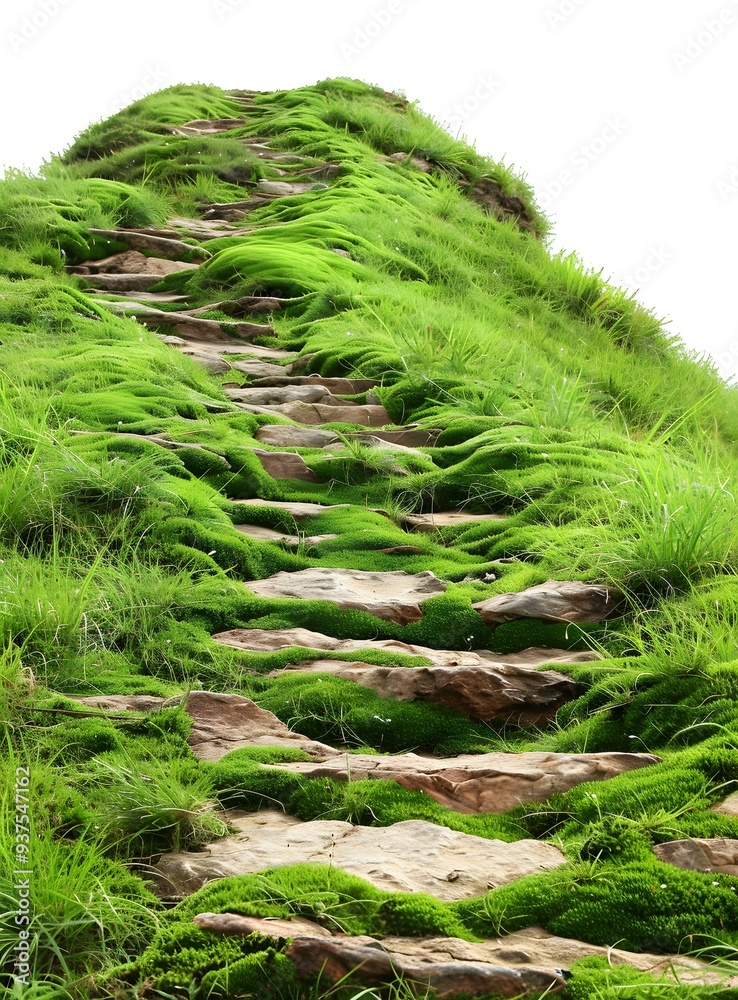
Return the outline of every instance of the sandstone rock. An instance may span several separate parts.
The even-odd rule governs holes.
[[[180,130],[188,130],[192,133],[207,134],[211,134],[243,127],[247,125],[246,119],[240,118],[225,118],[223,119],[206,119],[190,121],[176,128]]]
[[[457,900],[485,893],[490,885],[501,886],[523,876],[564,865],[566,858],[556,847],[530,839],[510,843],[473,836],[420,820],[410,820],[383,827],[353,826],[345,821],[300,821],[273,809],[228,817],[238,833],[210,844],[205,852],[181,852],[164,855],[154,867],[156,883],[168,896],[190,894],[212,879],[254,873],[267,868],[306,862],[327,864],[363,878],[379,889],[395,892],[426,892],[446,901]]]
[[[238,343],[228,342],[226,333],[222,333],[223,340],[209,340],[201,341],[188,336],[186,340],[180,339],[182,344],[188,344],[191,348],[215,352],[221,355],[245,355],[250,358],[261,359],[267,358],[275,360],[280,360],[294,357],[294,352],[285,351],[279,349],[262,347],[251,342]],[[232,367],[236,367],[240,362],[232,362]]]
[[[292,182],[272,181],[261,178],[258,182],[258,191],[261,193],[284,197],[308,193],[312,191],[325,189],[326,185],[313,182]]]
[[[162,707],[166,699],[147,695],[102,695],[77,698],[73,699],[80,704],[106,712],[111,712],[115,713],[124,712],[150,713],[158,710]]]
[[[717,803],[710,807],[712,811],[720,814],[732,816],[738,816],[738,791],[729,796],[722,803]]]
[[[251,651],[268,651],[296,646],[316,651],[318,660],[320,651],[355,652],[361,650],[380,650],[427,658],[433,666],[458,667],[475,667],[483,665],[491,667],[517,666],[536,667],[552,662],[565,663],[584,662],[599,658],[593,651],[573,652],[552,648],[547,649],[534,647],[515,653],[500,654],[485,650],[473,650],[455,651],[431,648],[390,639],[384,640],[362,639],[339,639],[301,628],[266,630],[254,629],[235,629],[213,635],[214,641]]]
[[[317,385],[323,386],[333,394],[348,395],[364,393],[378,384],[374,380],[362,379],[353,379],[337,377],[324,377],[316,374],[299,376],[285,375],[283,369],[279,373],[259,379],[253,383],[255,387],[269,386],[274,387],[284,387],[292,385],[312,386]]]
[[[233,750],[246,746],[285,746],[297,748],[312,756],[323,758],[339,755],[339,751],[327,745],[314,741],[292,731],[270,712],[260,708],[252,700],[233,694],[223,694],[201,691],[192,691],[184,704],[185,711],[194,719],[188,742],[196,756],[206,760],[217,760]],[[163,702],[164,707],[179,703],[180,699],[175,698]]]
[[[275,387],[227,389],[226,394],[232,400],[263,406],[277,406],[293,402],[311,403],[321,401],[329,401],[334,399],[329,390],[320,385],[289,385],[280,387]]]
[[[374,666],[360,661],[314,660],[290,664],[283,670],[274,671],[271,677],[294,671],[302,673],[329,673],[373,690],[381,696],[399,701],[424,701],[455,709],[463,715],[479,721],[504,720],[521,725],[542,725],[553,716],[560,707],[579,693],[579,686],[569,678],[552,671],[541,672],[524,667],[502,666],[464,666],[400,667]]]
[[[268,528],[255,525],[235,525],[236,530],[241,533],[260,541],[272,541],[282,545],[287,548],[297,548],[301,545],[310,547],[318,544],[323,541],[335,539],[337,535],[329,534],[310,536],[285,534]]]
[[[322,448],[340,440],[334,432],[298,426],[283,424],[271,424],[260,427],[256,432],[255,437],[258,442],[279,447],[318,448]]]
[[[682,869],[738,876],[738,840],[726,838],[713,838],[709,839],[685,839],[655,845],[653,851],[660,861],[672,864]]]
[[[274,479],[292,479],[319,484],[322,481],[313,470],[309,468],[302,457],[298,454],[291,452],[270,452],[259,449],[253,448],[251,450],[257,457],[266,472]]]
[[[101,303],[113,312],[119,315],[129,316],[146,325],[154,327],[165,326],[174,327],[182,337],[188,339],[192,338],[212,343],[229,339],[248,339],[252,337],[273,335],[272,327],[244,322],[227,323],[228,333],[224,331],[222,323],[215,320],[205,319],[178,312],[168,312],[133,302],[106,301]]]
[[[427,429],[419,428],[413,425],[409,425],[395,430],[381,430],[373,431],[371,437],[380,440],[405,446],[409,448],[415,448],[432,447],[442,432],[440,428],[434,429]],[[364,436],[360,431],[348,436],[360,438]]]
[[[209,352],[185,346],[186,347],[178,347],[179,352],[191,358],[206,368],[206,370],[212,374],[221,374],[226,373],[233,367],[227,361],[215,352]]]
[[[281,366],[256,359],[252,360],[240,360],[231,362],[233,369],[253,377],[258,378],[270,375],[275,375],[284,370]]]
[[[104,239],[114,242],[123,243],[135,250],[151,252],[160,258],[166,258],[175,261],[183,257],[195,257],[201,260],[207,259],[211,256],[210,252],[202,248],[185,243],[180,240],[154,235],[150,232],[125,229],[102,229],[90,228],[89,232]]]
[[[270,296],[251,295],[230,299],[221,300],[186,311],[191,315],[199,315],[206,312],[216,310],[230,316],[243,316],[258,313],[280,311],[284,303],[290,301]],[[200,220],[200,224],[205,227],[218,224],[205,220]],[[245,231],[236,227],[231,227],[232,232],[237,234]]]
[[[105,258],[94,261],[88,261],[76,266],[67,267],[66,271],[85,275],[89,274],[146,275],[155,275],[159,276],[197,268],[198,264],[164,259],[157,257],[148,257],[136,250],[131,250],[111,255]]]
[[[365,426],[382,426],[392,422],[384,406],[370,405],[359,405],[342,402],[338,405],[328,405],[317,403],[291,402],[274,407],[274,411],[299,423],[310,425],[317,425],[325,423],[347,423]]]
[[[438,1000],[462,995],[469,996],[493,995],[512,998],[530,994],[549,995],[560,992],[567,985],[562,974],[550,970],[528,967],[495,967],[486,963],[454,961],[445,963],[423,956],[416,958],[388,952],[383,942],[367,937],[346,937],[342,938],[296,937],[284,952],[296,965],[298,977],[310,983],[320,975],[321,981],[338,982],[350,978],[364,985],[379,986],[402,979],[403,983],[411,983],[422,990],[433,989]]]
[[[384,936],[380,947],[392,956],[435,964],[455,962],[478,962],[514,969],[524,966],[544,967],[553,975],[569,972],[574,962],[590,956],[604,957],[612,965],[626,964],[656,977],[663,976],[672,981],[691,984],[722,984],[729,988],[738,985],[738,976],[727,976],[714,966],[688,956],[628,952],[618,948],[593,945],[573,939],[558,937],[538,927],[531,927],[500,938],[474,942],[452,937],[412,937]],[[201,929],[212,933],[228,935],[246,935],[255,933],[280,943],[302,937],[333,939],[334,944],[345,941],[356,943],[359,938],[336,934],[314,922],[299,918],[287,919],[249,917],[227,912],[198,914],[193,921]]]
[[[403,625],[422,618],[421,602],[445,592],[446,584],[429,571],[413,574],[402,571],[388,572],[373,572],[317,567],[293,572],[281,572],[263,580],[247,582],[246,587],[260,596],[276,598],[293,598],[331,601],[343,609],[360,610]]]
[[[462,524],[487,521],[497,521],[505,519],[503,515],[490,513],[486,514],[473,514],[462,511],[453,511],[449,512],[439,512],[424,514],[407,514],[402,516],[402,523],[409,529],[424,532],[433,532],[448,526],[454,526]]]
[[[400,151],[387,156],[387,160],[393,163],[403,165],[410,165],[420,170],[425,173],[430,173],[433,169],[433,165],[428,160]]]
[[[545,621],[560,622],[600,622],[617,614],[623,610],[624,600],[622,593],[603,585],[586,584],[579,581],[548,581],[543,584],[529,588],[519,593],[503,594],[473,605],[488,626],[492,628],[501,623],[523,618],[533,618]]]
[[[348,504],[324,505],[309,502],[281,501],[266,500],[262,498],[248,498],[232,502],[247,506],[266,507],[284,511],[297,520],[321,515],[327,511],[348,507]]]
[[[299,762],[280,764],[280,768],[314,777],[329,777],[339,780],[374,778],[394,780],[407,789],[424,791],[442,804],[456,811],[469,814],[505,812],[522,803],[546,800],[555,792],[562,792],[584,782],[604,780],[630,770],[658,763],[661,758],[648,754],[610,753],[578,754],[527,752],[509,754],[497,752],[474,755],[463,755],[453,758],[436,758],[409,753],[390,756],[355,754],[338,756],[326,762]]]
[[[147,294],[149,288],[158,283],[162,276],[157,274],[143,273],[102,273],[84,275],[84,281],[93,288],[113,292],[133,292],[138,293],[136,299],[140,301],[146,301],[141,297]],[[174,296],[173,301],[185,301],[185,296]]]

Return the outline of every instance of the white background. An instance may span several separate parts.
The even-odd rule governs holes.
[[[734,105],[738,92],[738,0],[514,0],[472,3],[467,0],[377,0],[373,3],[324,0],[263,2],[242,0],[5,0],[0,17],[0,76],[4,109],[0,140],[0,165],[37,170],[49,152],[61,152],[82,129],[147,93],[175,83],[210,83],[226,88],[264,90],[292,88],[335,76],[351,76],[400,92],[483,152],[525,172],[554,223],[554,249],[575,250],[586,264],[638,292],[638,299],[666,318],[692,351],[710,352],[726,379],[738,373],[738,319],[733,299],[736,263],[735,233],[738,222],[738,138]]]

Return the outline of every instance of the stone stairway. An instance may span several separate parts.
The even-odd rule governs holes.
[[[267,202],[325,189],[339,167],[271,150],[265,137],[248,136],[245,147],[290,180],[260,180],[242,201],[208,207],[200,219],[175,218],[162,230],[92,230],[95,237],[126,248],[67,270],[81,278],[99,305],[154,329],[168,346],[198,362],[225,387],[226,409],[277,418],[259,427],[253,452],[273,480],[320,483],[310,464],[316,452],[339,456],[347,440],[374,449],[395,449],[432,462],[439,427],[395,426],[380,400],[375,380],[304,373],[305,356],[273,346],[279,330],[273,317],[296,301],[256,295],[192,307],[187,295],[153,291],[164,274],[194,270],[211,255],[207,242],[247,232],[232,224]],[[431,893],[440,899],[461,899],[567,861],[554,845],[527,840],[505,845],[418,820],[371,828],[333,821],[304,821],[268,809],[228,817],[233,834],[208,846],[207,851],[166,855],[152,869],[152,883],[161,896],[180,899],[211,880],[301,861],[329,862],[386,889]],[[441,758],[420,754],[346,753],[343,748],[310,740],[246,698],[228,693],[190,692],[183,705],[194,721],[189,743],[197,757],[212,761],[243,747],[289,747],[303,751],[309,759],[262,767],[333,781],[382,779],[425,794],[453,811],[468,814],[503,812],[525,802],[543,802],[553,793],[659,763],[648,753],[480,753]],[[343,639],[304,629],[237,628],[214,635],[214,642],[252,653],[296,648],[297,659],[269,675],[303,674],[332,675],[396,701],[424,701],[451,708],[473,720],[542,727],[581,690],[565,669],[596,654],[535,647],[502,656],[485,650],[433,648],[393,640]],[[493,991],[509,996],[535,989],[555,993],[564,989],[567,956],[600,955],[604,950],[578,942],[563,943],[536,929],[503,940],[475,945],[455,939],[348,939],[300,920],[260,929],[288,948],[306,980],[326,963],[333,979],[361,965],[359,980],[373,986],[399,970],[449,996],[461,989],[474,996]],[[244,588],[278,606],[281,600],[319,600],[403,626],[423,619],[423,602],[446,592],[447,582],[428,571],[414,573],[319,566],[244,582]],[[601,622],[623,613],[622,596],[609,588],[572,581],[551,581],[520,593],[498,594],[472,606],[488,627],[526,618],[544,622]],[[252,497],[234,501],[243,515],[233,529],[258,543],[310,549],[340,535],[300,532],[303,521],[352,506]],[[501,518],[499,514],[441,510],[404,513],[400,518],[407,543],[377,550],[398,557],[422,554],[422,534],[442,541],[445,530]],[[171,130],[178,135],[209,135],[252,127],[253,104],[247,95],[242,101],[246,118],[192,121]],[[174,702],[147,697],[81,698],[94,710],[151,712]],[[197,926],[218,934],[251,934],[255,918],[224,914],[200,914]],[[360,659],[368,650],[425,658],[427,665],[377,665]],[[277,510],[293,519],[295,533],[264,527],[258,514]],[[661,968],[666,958],[608,951],[612,958],[650,969]],[[164,448],[208,446],[155,433],[145,439]],[[696,982],[708,982],[704,965],[684,959],[679,968]],[[358,655],[355,659],[327,659],[325,653]],[[227,321],[201,315],[212,310],[228,315]],[[238,372],[239,382],[222,383]]]

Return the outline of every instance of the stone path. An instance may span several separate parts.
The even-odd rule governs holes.
[[[209,206],[198,219],[174,218],[162,229],[90,230],[116,253],[66,269],[84,281],[97,302],[115,314],[134,318],[158,333],[166,344],[202,365],[223,387],[232,408],[277,419],[259,427],[253,452],[273,480],[320,483],[310,463],[316,449],[351,460],[347,442],[431,463],[441,428],[419,424],[394,426],[371,378],[323,376],[308,371],[310,356],[275,346],[274,316],[299,300],[253,295],[194,307],[185,295],[154,290],[165,274],[194,270],[212,255],[207,243],[248,233],[242,222],[254,209],[277,199],[319,197],[340,172],[340,166],[273,150],[266,136],[247,135],[260,110],[243,94],[244,118],[192,121],[170,130],[180,136],[215,135],[235,130],[245,149],[266,163],[271,176],[249,186],[242,200]],[[288,747],[303,750],[309,760],[266,766],[311,778],[390,780],[464,814],[504,812],[522,803],[545,801],[551,794],[658,763],[659,758],[645,753],[485,753],[447,758],[411,753],[393,755],[353,753],[309,739],[248,699],[235,694],[194,691],[177,700],[123,695],[79,699],[92,712],[149,712],[181,702],[193,719],[190,744],[198,758],[214,761],[242,747]],[[272,810],[229,816],[234,832],[201,852],[163,856],[152,869],[152,883],[163,896],[182,896],[212,879],[302,861],[329,863],[391,890],[431,893],[440,899],[461,899],[566,861],[554,845],[527,840],[509,844],[475,837],[417,819],[377,828],[330,821],[303,822]],[[238,629],[215,634],[214,641],[256,654],[300,646],[296,659],[273,675],[298,672],[339,676],[396,701],[427,701],[450,707],[473,719],[541,726],[581,690],[565,673],[565,667],[595,655],[534,647],[503,656],[484,650],[433,649],[392,640],[340,639],[303,629]],[[605,954],[605,949],[556,938],[536,928],[476,945],[453,938],[347,938],[305,921],[265,921],[234,914],[200,914],[195,923],[211,933],[246,934],[255,929],[286,943],[301,977],[311,981],[321,968],[333,980],[361,965],[360,981],[371,986],[392,979],[398,971],[437,990],[440,998],[454,993],[515,995],[533,990],[559,992],[565,984],[561,969],[584,955]],[[251,593],[274,600],[322,600],[404,626],[423,618],[425,601],[445,593],[448,584],[431,573],[315,567],[244,582]],[[622,595],[607,587],[572,581],[549,581],[520,593],[498,594],[472,606],[489,628],[518,618],[552,622],[600,622],[622,613]],[[299,522],[351,506],[254,498],[236,499],[243,521],[233,528],[258,543],[309,549],[340,536],[275,530],[249,521],[270,508]],[[423,554],[425,546],[450,539],[454,528],[502,520],[494,511],[418,510],[398,516],[408,542],[379,549],[397,558]],[[661,855],[677,863],[707,863],[722,871],[734,868],[738,854],[733,843],[686,842],[691,846],[661,845]],[[363,650],[427,658],[428,665],[408,666],[326,658],[327,652],[349,655]],[[660,973],[672,959],[607,950],[608,958]],[[169,441],[169,434],[141,436],[163,448],[208,448],[202,443]],[[679,959],[680,974],[704,983],[708,974],[700,963]],[[387,161],[403,167],[409,158],[400,152]],[[432,170],[428,162],[411,158],[411,167]],[[426,541],[411,533],[432,533]]]

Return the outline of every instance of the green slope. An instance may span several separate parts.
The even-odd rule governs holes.
[[[548,227],[525,180],[452,138],[402,98],[356,81],[334,80],[298,90],[259,94],[180,85],[150,96],[87,130],[37,178],[11,173],[0,184],[0,708],[6,749],[0,950],[9,997],[15,943],[16,767],[30,771],[32,858],[45,877],[33,883],[31,978],[47,996],[271,996],[301,996],[289,961],[260,943],[208,938],[189,923],[203,909],[341,919],[349,932],[494,936],[533,924],[585,941],[647,951],[698,951],[738,961],[738,877],[680,871],[653,858],[653,844],[685,837],[738,837],[738,819],[711,811],[738,783],[737,538],[733,476],[737,463],[738,395],[630,296],[547,246]],[[303,374],[375,380],[378,387],[349,401],[385,406],[392,422],[441,431],[421,453],[387,452],[346,438],[359,424],[323,420],[349,442],[343,453],[307,448],[301,454],[320,482],[271,478],[255,454],[257,432],[280,416],[238,409],[221,383],[250,381],[236,370],[215,376],[134,320],[111,312],[112,292],[92,293],[79,267],[127,248],[100,229],[178,230],[201,265],[162,276],[150,290],[180,296],[236,336],[232,300],[261,296],[280,300],[258,344],[301,354]],[[204,844],[224,832],[212,803],[257,808],[265,794],[302,819],[333,818],[377,826],[416,817],[488,838],[549,838],[566,850],[568,865],[455,905],[383,893],[342,873],[292,869],[220,883],[171,910],[151,895],[138,873],[143,862],[168,849]],[[309,737],[356,749],[453,755],[499,749],[581,753],[648,750],[664,762],[499,815],[465,816],[385,781],[342,784],[261,769],[286,755],[239,751],[217,765],[195,759],[186,741],[190,720],[180,707],[135,719],[81,715],[73,698],[101,693],[170,696],[197,687],[246,695]],[[514,652],[533,645],[597,650],[602,658],[565,668],[584,691],[543,728],[475,722],[450,707],[388,700],[344,680],[317,675],[264,677],[293,653],[251,654],[213,643],[211,633],[247,626],[309,629],[339,638],[394,639],[436,648]],[[449,588],[423,605],[423,618],[404,626],[317,600],[276,600],[251,594],[241,583],[310,567],[435,573]],[[606,583],[625,592],[628,612],[614,623],[576,626],[523,619],[488,629],[471,604],[553,579]],[[584,963],[563,996],[724,996],[720,988],[665,985]],[[247,498],[346,505],[299,524],[278,508],[250,508],[251,524],[331,538],[291,549],[236,532]],[[450,509],[505,516],[409,536],[404,515]],[[185,221],[205,218],[224,234],[199,240]],[[218,130],[188,129],[186,122],[225,119]],[[412,542],[415,553],[381,552]],[[156,434],[183,446],[162,449]],[[299,194],[274,185],[305,184]]]

